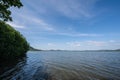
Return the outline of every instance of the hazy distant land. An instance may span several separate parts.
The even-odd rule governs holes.
[[[30,46],[29,51],[42,51],[42,50],[34,48]]]
[[[95,51],[100,52],[104,51],[102,52],[113,51],[120,51],[120,49],[108,50],[107,49],[101,50],[59,50],[61,49],[57,50],[52,49],[50,50],[45,50],[37,49],[32,47],[31,46],[29,50],[32,51]]]

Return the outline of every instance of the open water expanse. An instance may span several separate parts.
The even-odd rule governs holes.
[[[19,62],[14,66],[13,66],[0,75],[0,80],[120,80],[120,52],[97,52],[93,51],[89,52],[88,51],[84,52],[76,51],[29,51],[27,54],[27,58]]]

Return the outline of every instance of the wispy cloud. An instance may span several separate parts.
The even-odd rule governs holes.
[[[31,23],[32,21],[35,25],[36,24],[43,29],[50,31],[54,31],[55,30],[51,25],[40,19],[33,17],[31,17]],[[26,19],[29,20],[29,18]]]
[[[60,35],[73,37],[92,37],[103,36],[103,35],[98,34],[94,34],[82,33],[59,33],[59,32],[56,34]]]
[[[19,17],[19,19],[15,21],[18,21],[20,23],[22,21],[26,27],[26,28],[30,26],[32,26],[33,30],[36,29],[41,28],[39,30],[51,31],[52,32],[47,34],[49,34],[66,36],[73,37],[92,37],[103,36],[99,34],[95,34],[83,33],[72,32],[74,33],[70,32],[67,32],[69,31],[64,32],[56,28],[50,23],[47,22],[41,18],[36,16],[32,13],[31,14],[31,11],[26,8],[22,10],[24,12],[25,10],[24,16],[23,13],[22,15],[20,11],[20,13],[15,12],[13,13],[18,15],[15,17]],[[29,13],[30,11],[30,14],[27,13]],[[54,0],[53,1],[54,3]],[[64,1],[63,2],[64,4]],[[72,14],[72,11],[71,12]]]
[[[26,3],[39,13],[45,15],[51,14],[54,15],[54,13],[58,13],[64,16],[72,18],[88,18],[93,16],[94,15],[93,12],[93,7],[98,0],[38,0],[40,1],[34,0],[38,3],[31,2],[33,1],[26,2]]]
[[[28,14],[29,12],[29,10],[26,10],[26,8],[22,10],[23,12],[23,13],[19,12],[21,13],[14,12],[15,15],[16,13],[15,20],[16,21],[20,23],[22,20],[22,24],[23,22],[27,29],[29,26],[34,26],[34,28],[37,27],[41,28],[43,30],[50,31],[54,31],[54,29],[51,24],[49,24],[44,20],[38,17],[33,15],[34,14]],[[25,14],[24,12],[25,10],[26,12]],[[14,23],[9,23],[12,24]],[[24,13],[24,15],[22,14]],[[13,16],[13,18],[14,18],[14,17]]]
[[[13,22],[7,22],[8,24],[15,28],[21,28],[21,29],[25,28],[25,26],[18,24],[17,24]]]
[[[90,10],[91,6],[93,6],[93,4],[97,1],[95,0],[90,0],[92,1],[88,0],[84,0],[86,1],[80,0],[73,0],[75,1],[71,0],[58,0],[60,1],[56,0],[49,0],[49,2],[54,9],[64,15],[70,17],[76,17],[74,18],[81,17],[88,17],[92,16],[92,15],[89,10]]]

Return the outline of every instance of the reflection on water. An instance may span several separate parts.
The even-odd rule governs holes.
[[[26,62],[26,57],[24,57],[24,58],[17,61],[11,62],[5,62],[0,64],[0,80],[3,79],[1,80],[6,80],[14,78],[17,73],[18,75],[18,73],[25,64]],[[13,76],[14,76],[14,77],[13,78]]]
[[[58,51],[38,51],[34,52],[28,52],[27,55],[27,60],[23,60],[11,69],[8,70],[1,75],[0,74],[0,78],[2,78],[2,80],[9,80],[7,79],[14,80],[120,80],[120,53],[118,52],[82,52]]]

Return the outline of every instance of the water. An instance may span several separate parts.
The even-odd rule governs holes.
[[[32,52],[32,51],[27,53],[27,59],[19,62],[19,63],[12,68],[6,71],[2,74],[0,76],[0,80],[120,80],[120,52],[88,52],[70,51],[36,51]]]

